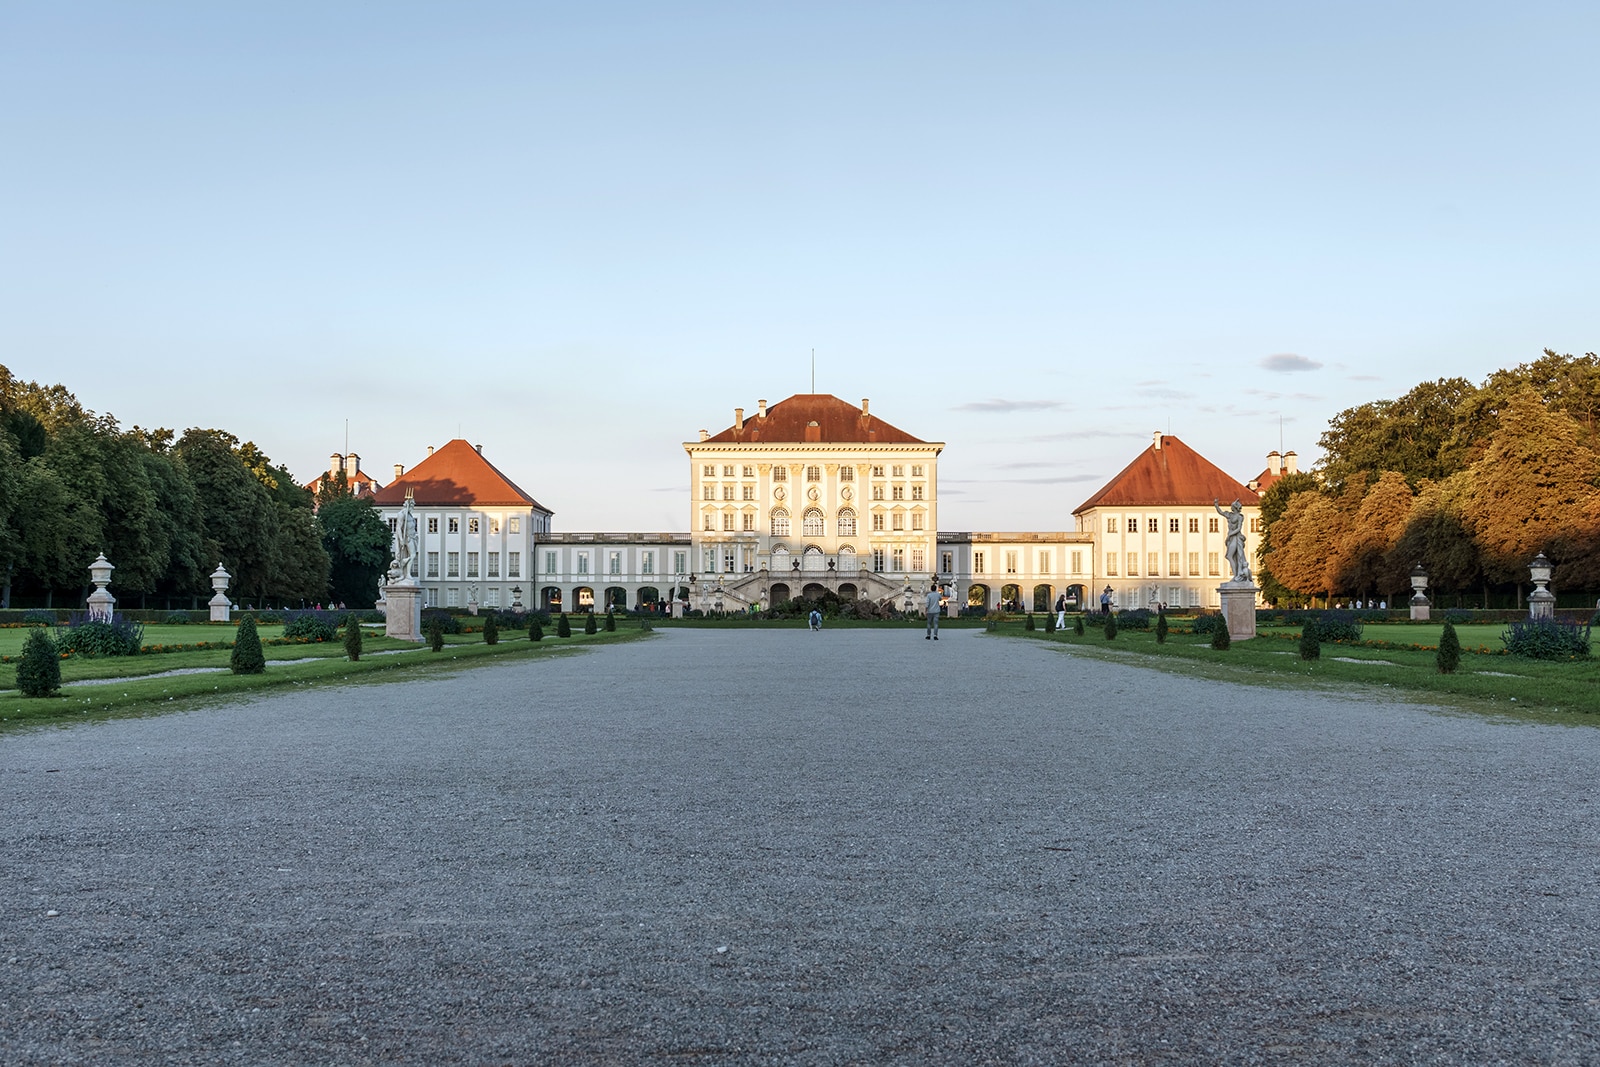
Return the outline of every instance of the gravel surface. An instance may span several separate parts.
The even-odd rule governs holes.
[[[451,677],[279,694],[202,711],[0,735],[0,1060],[7,1064],[1148,1063],[1600,1063],[1600,730],[1509,723],[1403,705],[1189,679],[969,631],[795,631],[663,631],[650,640],[552,659],[477,667]]]

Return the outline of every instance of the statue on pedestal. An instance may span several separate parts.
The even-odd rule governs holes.
[[[1227,521],[1226,556],[1232,575],[1232,581],[1238,583],[1252,583],[1252,577],[1245,546],[1245,536],[1243,531],[1244,517],[1240,500],[1235,500],[1228,511],[1221,509],[1219,501],[1214,497],[1214,510]]]
[[[416,578],[416,560],[419,537],[419,529],[412,492],[408,489],[397,525],[395,536],[395,557],[391,567],[392,580],[397,582]]]

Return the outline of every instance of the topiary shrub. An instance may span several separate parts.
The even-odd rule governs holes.
[[[559,617],[557,628],[557,636],[563,638],[569,638],[572,634],[569,617],[567,613],[563,612]]]
[[[26,638],[16,669],[16,687],[25,697],[46,697],[57,691],[61,685],[60,658],[56,645],[43,628],[31,631]]]
[[[605,624],[605,630],[608,632],[614,632],[616,628],[615,618],[612,612],[608,611],[606,615]]]
[[[330,619],[322,617],[324,613],[313,611],[284,611],[283,616],[283,637],[288,638],[301,639],[313,641],[333,641],[337,635],[337,625]]]
[[[1212,633],[1210,645],[1214,650],[1228,650],[1231,646],[1231,636],[1226,625],[1220,625]]]
[[[1314,629],[1320,642],[1359,642],[1362,637],[1362,622],[1354,612],[1343,610],[1332,610],[1319,613],[1309,619],[1305,625]]]
[[[1117,625],[1121,629],[1148,631],[1152,623],[1152,613],[1147,609],[1140,608],[1116,612]]]
[[[445,626],[439,619],[435,618],[427,623],[426,634],[430,650],[434,652],[442,651]]]
[[[347,614],[344,623],[344,631],[343,646],[350,661],[354,662],[359,661],[362,652],[363,640],[363,633],[360,625],[354,614]]]
[[[588,612],[585,619],[584,632],[591,635],[597,633],[597,625],[596,618],[593,612]]]
[[[1025,624],[1025,631],[1036,631],[1036,625],[1034,616],[1032,612],[1029,612],[1026,617]]]
[[[1453,623],[1447,621],[1444,626],[1436,656],[1437,673],[1446,674],[1454,673],[1459,664],[1461,653],[1460,642]]]
[[[190,624],[191,619],[187,611],[169,611],[164,618],[164,623],[168,625],[185,625]]]
[[[544,630],[537,616],[529,619],[528,632],[529,641],[537,642],[542,641],[544,634]]]
[[[483,637],[485,645],[497,645],[499,638],[499,628],[495,613],[490,613],[485,620],[483,628]]]
[[[1208,612],[1196,616],[1192,625],[1192,632],[1198,635],[1214,633],[1219,626],[1225,629],[1225,621],[1219,613]]]
[[[42,609],[30,609],[23,613],[22,622],[26,625],[36,625],[55,626],[59,620],[57,614],[54,610]]]
[[[264,672],[265,661],[256,621],[252,616],[245,615],[239,624],[230,658],[230,668],[234,674],[259,674]]]
[[[1301,660],[1316,660],[1320,658],[1321,650],[1321,642],[1315,627],[1308,625],[1303,627],[1298,642],[1298,650]]]
[[[648,617],[643,617],[640,621],[640,632],[653,632],[653,625],[651,619]]]
[[[1046,633],[1053,633],[1056,629],[1056,617],[1053,613],[1046,612],[1044,616],[1045,620],[1045,629]]]
[[[1117,636],[1118,628],[1116,615],[1107,615],[1105,620],[1104,635],[1107,640],[1112,640]]]
[[[1164,611],[1158,614],[1155,629],[1156,640],[1158,644],[1164,644],[1169,634],[1169,623]]]
[[[116,613],[109,622],[89,619],[85,613],[75,613],[67,625],[59,629],[54,640],[58,653],[65,652],[83,656],[119,656],[138,655],[142,646],[143,625]]]
[[[461,633],[461,622],[459,617],[441,608],[425,608],[421,613],[422,623],[425,629],[431,624],[437,623],[442,634],[456,635]]]
[[[1073,627],[1074,636],[1083,637],[1085,633],[1084,617],[1080,614],[1075,617]]]
[[[1587,657],[1590,653],[1590,629],[1587,624],[1562,619],[1525,619],[1513,623],[1501,636],[1509,653],[1524,658],[1554,660]]]

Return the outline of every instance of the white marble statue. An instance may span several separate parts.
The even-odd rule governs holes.
[[[414,500],[408,491],[397,525],[395,537],[395,558],[392,570],[400,581],[417,577],[416,559],[419,536],[419,527],[415,512]]]
[[[1220,502],[1214,497],[1214,509],[1227,521],[1226,555],[1233,582],[1248,583],[1253,581],[1245,547],[1245,535],[1243,530],[1244,518],[1240,501],[1235,500],[1226,512],[1220,506]]]

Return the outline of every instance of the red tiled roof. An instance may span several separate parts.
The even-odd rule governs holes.
[[[830,394],[797,394],[770,406],[765,415],[747,414],[741,430],[732,426],[708,438],[705,443],[803,443],[809,440],[831,443],[923,444],[927,443]],[[808,438],[807,427],[812,422],[819,424],[815,436]]]
[[[1257,494],[1230,476],[1173,436],[1161,436],[1159,449],[1153,443],[1098,492],[1075,510],[1074,515],[1100,506],[1211,505],[1215,498],[1226,506],[1236,499],[1248,506],[1259,502]]]
[[[381,506],[403,505],[407,490],[412,490],[417,506],[527,507],[550,512],[512,482],[465,440],[455,439],[440,448],[410,471],[397,478],[375,496],[375,503]]]
[[[363,471],[358,469],[353,476],[347,473],[347,484],[351,489],[354,496],[361,497],[375,497],[375,491],[370,487],[376,485],[381,487],[381,483]],[[313,494],[317,493],[325,482],[332,483],[332,475],[325,471],[305,485]]]
[[[1267,490],[1277,481],[1283,477],[1283,472],[1273,473],[1271,469],[1267,468],[1251,482],[1258,494],[1264,496]]]

